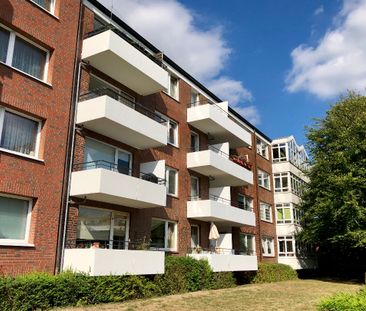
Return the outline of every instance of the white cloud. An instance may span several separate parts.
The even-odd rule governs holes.
[[[324,8],[322,4],[321,6],[316,9],[313,14],[315,16],[317,16],[323,13],[324,12]]]
[[[289,92],[306,91],[322,99],[326,99],[333,98],[350,89],[360,91],[364,91],[366,86],[366,0],[344,0],[343,7],[335,20],[336,26],[326,32],[326,33],[316,46],[312,46],[300,45],[291,52],[293,66],[286,79],[286,87]]]
[[[196,20],[202,17],[195,12],[189,9],[176,0],[113,0],[113,12],[129,25],[151,42],[184,69],[207,86],[223,100],[229,100],[229,104],[233,107],[239,107],[239,103],[251,99],[252,97],[249,91],[245,89],[242,82],[225,77],[221,77],[221,73],[228,61],[232,51],[225,40],[223,33],[223,27],[217,24],[204,30],[197,27]],[[112,0],[99,0],[102,4],[111,9]]]

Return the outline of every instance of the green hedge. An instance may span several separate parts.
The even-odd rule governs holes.
[[[250,283],[268,283],[282,281],[299,279],[298,278],[297,272],[289,266],[284,264],[272,263],[259,263],[257,272],[250,281]]]
[[[322,311],[341,311],[345,310],[350,311],[366,311],[366,287],[355,294],[343,293],[337,294],[331,297],[324,300],[319,304],[318,309]]]

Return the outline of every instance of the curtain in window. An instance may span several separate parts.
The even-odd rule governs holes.
[[[4,120],[3,128],[0,145],[3,148],[11,150],[25,154],[33,156],[35,155],[35,149],[37,133],[38,126],[37,122],[17,115],[6,111],[5,113]]]
[[[5,63],[6,61],[7,52],[8,48],[9,40],[10,33],[4,29],[0,28],[0,61]]]
[[[51,7],[52,0],[31,0],[41,6],[47,10],[50,11]]]
[[[25,41],[17,37],[15,41],[14,51],[12,63],[12,66],[33,76],[39,79],[43,79],[44,69],[46,61],[46,53],[43,51],[37,48]]]
[[[25,238],[28,210],[28,206],[29,202],[24,200],[16,199],[12,198],[0,197],[0,239],[9,239],[24,240]]]

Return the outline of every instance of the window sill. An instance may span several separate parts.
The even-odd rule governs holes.
[[[35,81],[38,82],[39,82],[50,88],[53,88],[51,84],[42,80],[27,73],[23,71],[5,63],[0,61],[0,65],[1,64],[21,74],[26,76],[26,77],[30,78]]]
[[[31,160],[42,163],[44,163],[44,160],[27,155],[17,152],[9,150],[2,148],[0,148],[0,154],[2,153],[6,153],[8,154],[17,156]]]
[[[164,91],[162,92],[170,98],[173,99],[176,103],[180,104],[179,97],[178,98],[178,99],[172,96],[168,93]]]
[[[21,241],[10,240],[8,241],[4,240],[0,240],[0,246],[18,247],[26,247],[33,248],[36,246],[33,244],[28,243]]]
[[[31,0],[29,0],[30,3],[35,6],[42,10],[42,11],[46,13],[58,21],[59,21],[59,17],[58,17],[51,12],[44,8],[38,4],[34,2]]]
[[[267,255],[263,254],[263,257],[270,258],[275,258],[275,255]]]
[[[265,220],[266,219],[261,219],[261,221],[268,223],[273,224],[273,221]]]
[[[173,144],[169,142],[168,141],[167,145],[173,147],[177,149],[179,149],[179,146],[175,144]]]
[[[167,196],[175,199],[179,199],[179,196],[174,194],[171,194],[167,193]]]

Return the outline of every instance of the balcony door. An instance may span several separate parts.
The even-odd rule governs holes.
[[[191,200],[198,200],[199,198],[199,178],[192,176],[191,177]]]

